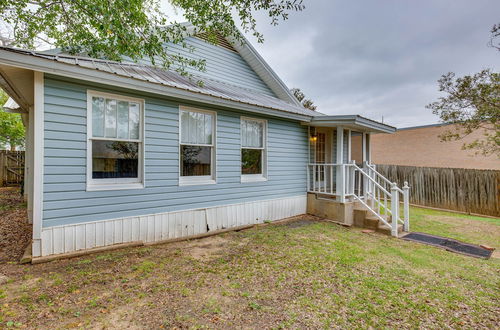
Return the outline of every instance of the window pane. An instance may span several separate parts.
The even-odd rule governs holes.
[[[139,139],[140,137],[140,105],[137,103],[130,103],[129,108],[129,123],[130,135],[130,139]]]
[[[247,122],[246,120],[242,120],[241,125],[242,136],[241,137],[242,141],[241,142],[242,146],[246,146],[248,145]]]
[[[214,115],[197,112],[183,111],[181,113],[181,143],[190,144],[212,144],[213,116]]]
[[[262,122],[258,121],[246,120],[242,120],[242,146],[252,148],[262,148],[263,144],[264,126]]]
[[[138,178],[138,165],[139,143],[133,142],[107,141],[92,141],[92,179],[119,178]]]
[[[181,176],[207,176],[211,175],[211,159],[212,147],[202,146],[195,146],[181,145]]]
[[[262,174],[262,154],[263,150],[259,149],[241,149],[242,167],[242,174]]]
[[[189,131],[188,129],[189,134],[187,138],[187,142],[190,143],[195,143],[196,141],[196,115],[198,114],[191,112],[188,113]]]
[[[212,144],[212,115],[206,114],[204,116],[205,125],[204,130],[204,143],[207,144]]]
[[[116,137],[116,121],[117,109],[116,100],[112,99],[106,99],[106,110],[105,131],[105,136],[108,137],[112,137],[110,138]]]
[[[103,137],[104,135],[104,98],[100,97],[92,97],[92,135],[95,137]]]
[[[189,133],[190,135],[189,129],[190,117],[189,112],[185,111],[182,111],[181,114],[181,143],[189,143]]]
[[[119,138],[128,139],[129,137],[129,103],[124,101],[119,101],[118,104],[118,114],[117,137]]]

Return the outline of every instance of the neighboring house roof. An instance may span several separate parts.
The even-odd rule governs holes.
[[[435,124],[420,125],[407,127],[399,128],[397,129],[398,131],[407,130],[423,128],[435,127],[439,127],[444,126],[449,124],[443,123],[437,123]]]
[[[482,130],[476,130],[461,140],[442,142],[439,136],[449,129],[451,125],[441,124],[435,125],[425,125],[402,129],[393,134],[376,134],[372,136],[371,144],[372,152],[372,161],[376,164],[429,167],[461,168],[480,169],[491,169],[500,170],[500,160],[496,155],[484,156],[480,154],[475,155],[473,150],[463,150],[462,145],[484,137]]]
[[[69,73],[64,71],[70,66],[89,70],[98,71],[112,75],[141,81],[187,91],[193,94],[203,94],[221,99],[254,106],[261,108],[275,110],[293,115],[312,117],[323,114],[305,108],[301,106],[289,103],[281,99],[266,95],[218,81],[202,78],[203,86],[198,85],[195,78],[185,77],[174,71],[169,71],[150,66],[118,62],[66,55],[49,54],[41,52],[18,49],[7,47],[0,47],[0,62],[49,73],[60,74]],[[91,79],[98,82],[105,82],[96,75],[90,75]],[[303,119],[293,116],[288,116],[293,119]],[[278,113],[270,112],[271,116]],[[74,69],[69,71],[76,73]],[[178,94],[177,97],[184,97]]]

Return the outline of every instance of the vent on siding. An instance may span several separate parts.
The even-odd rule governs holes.
[[[217,33],[216,33],[215,37],[217,37],[215,41],[217,45],[224,48],[234,52],[237,52],[233,47],[221,34]],[[199,33],[194,36],[196,37],[212,44],[214,40],[210,40],[209,35],[208,33],[204,32],[203,33]]]

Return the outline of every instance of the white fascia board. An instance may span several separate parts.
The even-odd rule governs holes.
[[[253,113],[301,121],[310,121],[311,117],[304,115],[296,114],[277,109],[263,107],[246,103],[224,99],[200,93],[167,86],[126,77],[119,76],[114,74],[69,64],[61,63],[51,60],[0,50],[0,64],[32,70],[66,77],[110,85],[179,99],[192,101],[220,107],[246,111]]]
[[[312,118],[310,122],[304,122],[305,125],[315,126],[322,127],[347,126],[355,127],[366,130],[366,131],[382,133],[394,133],[396,130],[396,128],[373,120],[368,119],[358,115],[341,115],[339,116],[320,116]]]

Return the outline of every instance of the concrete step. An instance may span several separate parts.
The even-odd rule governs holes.
[[[392,228],[382,223],[381,222],[376,230],[376,231],[384,234],[391,235],[392,233]],[[398,224],[398,235],[402,233],[403,231],[403,226],[402,224]]]
[[[364,221],[364,226],[362,227],[370,229],[375,229],[375,230],[379,227],[379,223],[380,223],[379,219],[369,218],[365,218]]]

